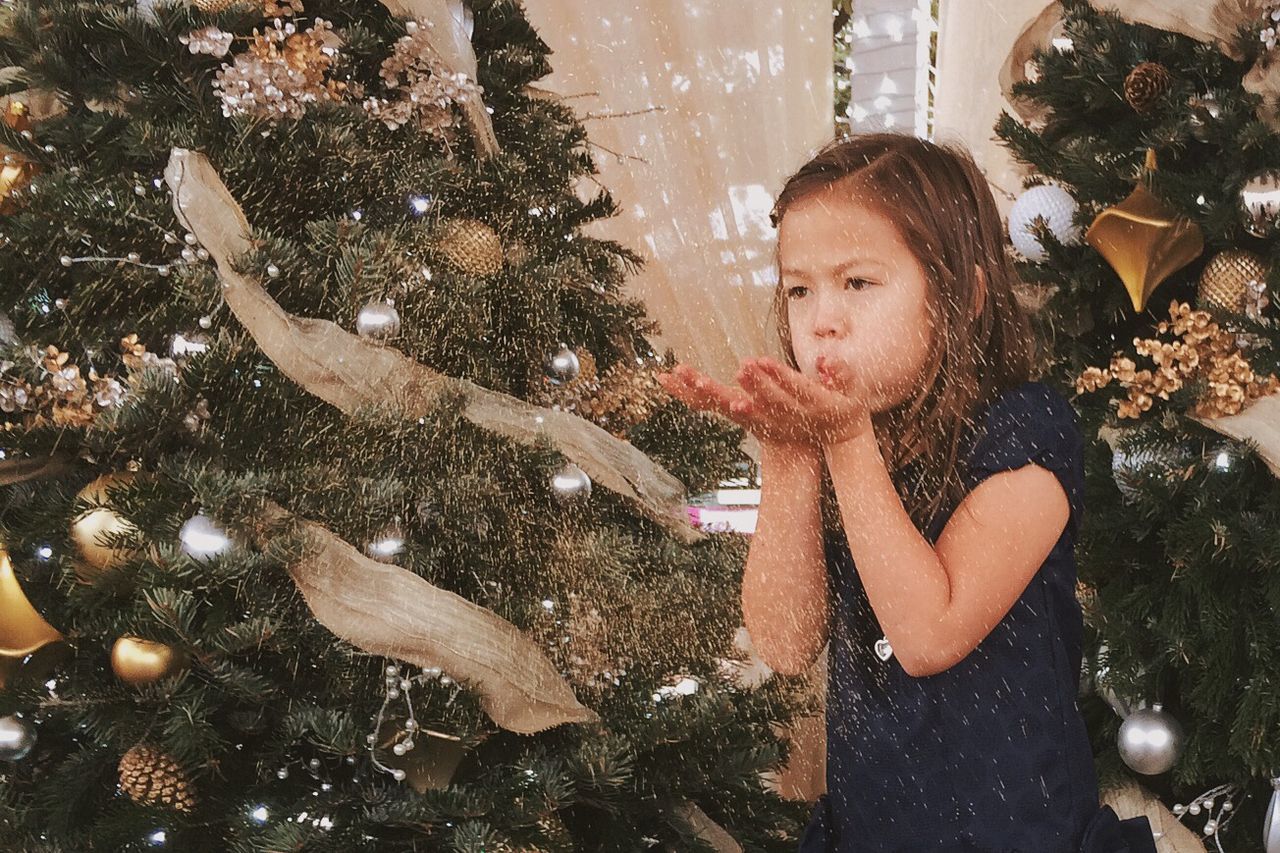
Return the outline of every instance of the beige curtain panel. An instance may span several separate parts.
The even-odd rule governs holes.
[[[934,110],[934,137],[938,142],[959,141],[969,147],[992,188],[998,206],[1005,215],[1021,190],[1021,180],[1030,171],[1013,159],[995,136],[993,127],[1002,109],[1016,116],[1017,112],[1005,99],[1001,91],[1000,72],[1019,36],[1050,3],[1045,0],[942,0],[939,9],[939,28],[936,63],[937,69]]]
[[[775,233],[767,217],[783,179],[833,134],[832,15],[829,0],[800,0],[787,4],[754,0],[655,0],[638,5],[632,0],[597,0],[589,4],[559,0],[525,0],[530,20],[551,49],[554,73],[535,84],[568,99],[587,127],[600,174],[580,187],[584,199],[606,187],[621,207],[619,215],[588,227],[589,235],[620,241],[646,257],[646,269],[629,281],[629,293],[643,300],[662,332],[653,342],[659,352],[669,346],[677,357],[723,381],[731,381],[741,358],[763,354],[780,355],[769,314]]]
[[[554,73],[535,84],[569,100],[586,125],[600,174],[579,188],[584,199],[607,187],[620,206],[619,216],[590,225],[589,235],[621,242],[646,257],[646,268],[628,281],[629,294],[643,300],[662,330],[652,344],[722,381],[731,381],[742,358],[764,354],[781,356],[770,314],[775,236],[768,214],[785,178],[833,135],[833,54],[830,0],[800,0],[784,5],[772,0],[655,0],[638,6],[633,0],[598,0],[590,4],[560,0],[525,0],[530,20],[551,49]],[[825,789],[825,723],[821,715],[795,722],[793,758],[784,772],[769,781],[786,796],[813,800]],[[825,666],[815,666],[815,683],[825,686]]]

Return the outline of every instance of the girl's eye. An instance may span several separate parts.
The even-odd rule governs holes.
[[[868,286],[872,283],[866,279],[850,277],[846,279],[846,283],[853,282],[858,282],[861,286],[854,288],[860,290],[865,288],[862,286]]]
[[[786,294],[787,298],[798,298],[799,292],[807,290],[802,286],[793,286],[787,289]]]

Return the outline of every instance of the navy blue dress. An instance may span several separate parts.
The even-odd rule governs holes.
[[[1073,548],[1083,513],[1083,443],[1071,403],[1047,383],[1030,381],[1004,392],[976,417],[987,426],[974,447],[972,428],[964,445],[966,492],[992,474],[1034,463],[1054,472],[1069,498],[1070,518],[1061,537],[1022,595],[992,632],[962,661],[943,672],[922,678],[906,675],[883,635],[855,568],[843,530],[828,536],[825,544],[833,609],[828,655],[827,738],[827,791],[816,803],[798,853],[1156,853],[1149,821],[1144,815],[1122,821],[1109,806],[1101,805],[1090,744],[1077,704],[1083,640]],[[934,544],[955,507],[943,505],[925,536]],[[899,476],[911,477],[912,464]]]

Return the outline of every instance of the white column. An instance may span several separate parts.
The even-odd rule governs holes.
[[[848,116],[852,132],[889,129],[926,137],[929,133],[930,40],[934,27],[929,0],[856,0],[851,20],[842,34],[851,44],[849,79],[851,89]]]

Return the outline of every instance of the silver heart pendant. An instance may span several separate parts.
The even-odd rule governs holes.
[[[877,655],[882,661],[887,661],[892,656],[893,651],[892,647],[887,638],[882,638],[877,640],[874,647]]]

